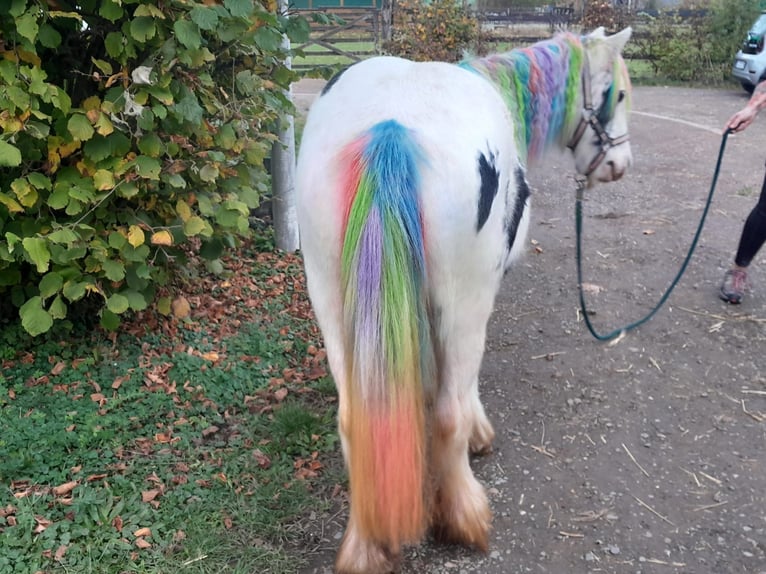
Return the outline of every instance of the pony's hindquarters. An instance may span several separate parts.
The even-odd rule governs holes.
[[[490,517],[486,495],[470,469],[467,449],[486,450],[494,434],[480,403],[477,386],[487,323],[505,267],[521,247],[527,223],[527,189],[518,187],[523,180],[508,110],[495,89],[477,75],[446,63],[417,64],[394,58],[375,58],[351,67],[316,101],[305,126],[296,179],[302,244],[310,293],[339,393],[339,427],[351,483],[351,517],[336,565],[340,573],[388,573],[402,543],[418,540],[428,524],[443,538],[486,549]],[[432,370],[433,354],[439,367]]]
[[[349,144],[336,156],[334,185],[339,188],[327,194],[325,201],[335,198],[341,216],[332,223],[322,219],[319,210],[311,210],[310,194],[302,199],[301,221],[309,290],[324,335],[340,398],[340,428],[350,480],[351,518],[337,562],[338,572],[387,572],[402,543],[420,541],[428,522],[424,493],[426,470],[426,390],[433,387],[434,368],[425,285],[425,256],[419,192],[420,151],[409,130],[392,120],[378,123]],[[322,231],[334,223],[339,229]],[[327,185],[321,178],[316,185]]]

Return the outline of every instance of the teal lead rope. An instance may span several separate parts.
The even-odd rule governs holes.
[[[706,204],[693,240],[680,269],[670,285],[653,309],[644,317],[620,329],[616,329],[604,335],[596,332],[590,320],[585,301],[582,278],[582,261],[581,246],[582,224],[582,203],[585,181],[578,178],[575,212],[576,234],[576,253],[577,277],[580,305],[585,324],[590,332],[597,340],[606,341],[623,336],[626,332],[636,328],[651,319],[666,301],[680,280],[686,269],[695,249],[711,204],[720,171],[726,143],[730,131],[728,128],[723,135],[716,165]]]

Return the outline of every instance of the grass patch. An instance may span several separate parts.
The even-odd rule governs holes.
[[[295,524],[310,511],[322,510],[313,489],[323,481],[341,480],[336,476],[323,476],[325,455],[338,449],[334,418],[335,396],[306,296],[299,258],[262,252],[249,245],[226,262],[226,277],[200,274],[184,294],[193,312],[183,319],[142,313],[117,336],[63,333],[32,341],[15,325],[6,325],[0,332],[0,421],[0,573],[208,573],[295,573],[304,559],[295,551]]]

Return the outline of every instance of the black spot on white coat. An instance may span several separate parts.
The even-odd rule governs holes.
[[[494,199],[497,194],[499,185],[499,173],[496,166],[496,156],[492,152],[488,152],[489,158],[481,151],[478,158],[478,170],[480,178],[480,184],[478,204],[477,233],[481,230],[489,217]]]
[[[514,245],[519,226],[528,200],[531,194],[530,189],[525,177],[525,171],[519,166],[515,171],[514,175],[516,191],[514,203],[507,216],[506,223],[507,248],[510,253]]]

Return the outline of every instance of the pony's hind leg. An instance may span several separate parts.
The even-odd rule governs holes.
[[[444,542],[457,543],[487,551],[491,514],[485,491],[473,474],[469,462],[469,450],[487,451],[494,433],[480,402],[476,385],[484,349],[486,321],[491,310],[491,304],[478,309],[474,306],[452,318],[442,314],[439,342],[439,388],[435,408],[435,416],[431,450],[431,458],[436,490],[432,517],[433,531],[436,538]]]
[[[390,574],[398,571],[399,557],[399,552],[392,552],[371,540],[362,536],[359,529],[356,525],[352,515],[348,525],[336,557],[335,568],[336,574]]]
[[[473,423],[471,435],[469,441],[470,452],[474,454],[481,455],[488,454],[492,449],[492,444],[495,434],[493,427],[487,416],[480,398],[478,386],[478,380],[474,380],[472,384],[470,393],[472,406],[472,415]]]

